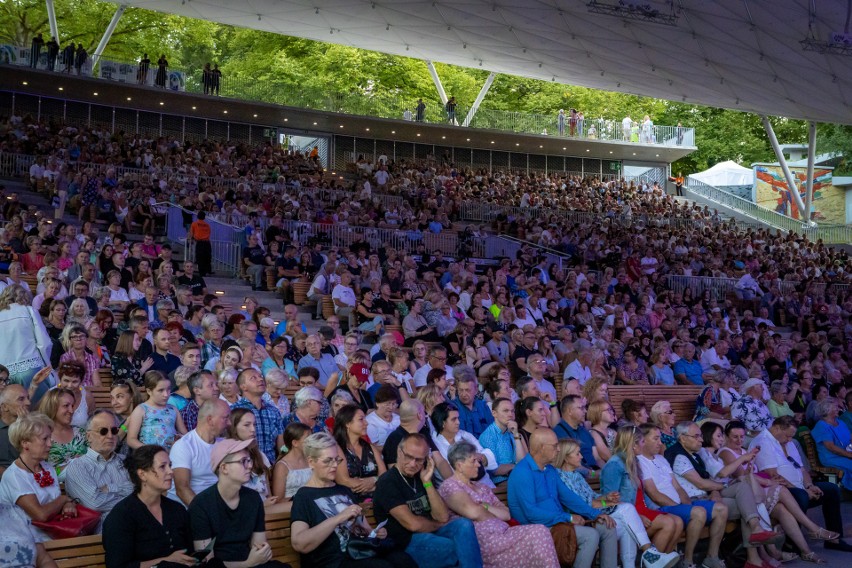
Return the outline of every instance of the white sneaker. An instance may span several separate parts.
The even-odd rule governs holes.
[[[680,560],[680,556],[677,552],[663,553],[652,546],[645,551],[641,557],[643,568],[671,568],[677,564]]]

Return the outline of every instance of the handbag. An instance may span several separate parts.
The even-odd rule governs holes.
[[[93,533],[101,518],[101,513],[79,504],[76,504],[77,516],[73,517],[66,516],[61,513],[55,515],[50,519],[46,521],[32,521],[32,525],[40,529],[51,536],[55,540],[89,535]]]
[[[376,538],[360,537],[350,536],[346,549],[347,556],[353,560],[362,560],[380,556],[386,551],[390,551],[394,546],[393,540],[389,538],[380,539]]]
[[[573,523],[561,522],[551,527],[550,530],[553,539],[558,560],[561,567],[569,567],[573,565],[578,549],[578,544]]]

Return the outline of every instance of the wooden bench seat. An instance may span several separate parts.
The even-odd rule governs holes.
[[[697,398],[704,386],[695,386],[677,385],[673,386],[655,385],[620,385],[609,387],[609,399],[616,411],[620,416],[622,402],[629,399],[643,402],[649,412],[656,402],[662,400],[668,400],[675,414],[677,422],[690,420],[694,419]]]

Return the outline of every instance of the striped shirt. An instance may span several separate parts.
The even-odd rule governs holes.
[[[68,496],[79,501],[84,506],[102,513],[101,523],[115,505],[133,492],[133,487],[122,461],[122,457],[114,453],[108,460],[89,447],[86,453],[72,460],[65,469],[65,489]]]

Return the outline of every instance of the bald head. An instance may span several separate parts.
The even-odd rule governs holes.
[[[420,416],[424,409],[422,403],[416,399],[407,399],[400,404],[399,411],[400,422],[409,422],[407,423],[418,421]]]
[[[530,455],[539,467],[543,468],[547,465],[553,462],[557,454],[558,442],[556,434],[551,429],[538,429],[532,433],[530,441]]]

